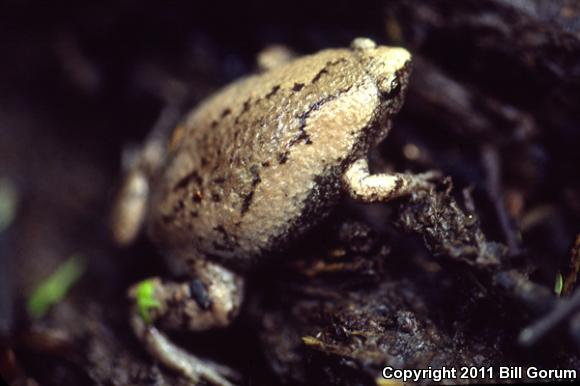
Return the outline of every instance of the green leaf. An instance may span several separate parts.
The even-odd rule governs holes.
[[[62,300],[68,291],[78,280],[85,271],[85,258],[75,255],[61,265],[47,278],[41,282],[39,284],[28,299],[27,306],[28,313],[35,319],[39,319],[43,317],[51,306]]]
[[[152,320],[150,311],[161,306],[160,302],[155,298],[155,284],[153,279],[149,279],[141,282],[137,284],[136,293],[136,300],[139,313],[141,317],[147,324],[151,324]]]
[[[559,271],[556,276],[556,278],[554,288],[554,292],[559,296],[561,295],[563,288],[564,281],[562,275]]]

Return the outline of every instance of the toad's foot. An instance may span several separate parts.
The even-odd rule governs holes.
[[[359,159],[352,164],[346,171],[343,177],[343,181],[345,188],[352,197],[357,200],[369,203],[382,202],[409,194],[417,190],[428,189],[432,186],[431,180],[441,177],[441,173],[437,171],[432,171],[420,174],[403,174],[399,173],[391,174],[369,174],[368,161],[365,159]]]
[[[134,331],[137,336],[145,345],[147,350],[151,356],[157,359],[164,365],[176,371],[189,379],[196,384],[202,379],[207,381],[216,386],[234,386],[227,378],[234,379],[239,379],[239,374],[233,370],[221,365],[216,364],[207,360],[203,360],[187,352],[174,344],[161,332],[156,327],[147,325],[141,317],[135,313],[131,318],[131,324]]]
[[[131,316],[131,326],[138,339],[142,341],[150,355],[164,365],[178,372],[196,384],[202,379],[215,386],[233,386],[232,380],[239,380],[239,375],[234,371],[224,366],[199,358],[177,346],[166,337],[153,323],[172,329],[183,328],[194,331],[201,331],[216,327],[225,327],[234,319],[238,312],[242,297],[243,285],[238,276],[216,265],[199,262],[198,267],[205,271],[197,270],[194,279],[186,282],[163,282],[158,278],[148,279],[132,287],[129,292],[134,303]]]

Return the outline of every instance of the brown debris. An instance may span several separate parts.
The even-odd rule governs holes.
[[[299,53],[346,45],[356,35],[369,35],[381,43],[406,46],[416,61],[405,104],[375,160],[376,169],[419,172],[438,169],[451,178],[439,182],[433,189],[377,208],[343,204],[331,219],[291,252],[289,261],[276,260],[252,277],[252,289],[241,320],[231,330],[205,334],[175,334],[183,348],[206,351],[210,358],[232,364],[253,385],[376,385],[382,367],[530,365],[552,368],[580,369],[580,313],[576,281],[580,258],[580,170],[577,162],[580,145],[580,8],[576,0],[402,0],[359,3],[326,0],[300,7],[294,2],[235,2],[210,8],[191,1],[169,7],[162,3],[103,2],[42,10],[28,2],[10,2],[0,14],[0,85],[0,178],[8,178],[19,191],[19,205],[13,223],[0,233],[0,365],[14,376],[16,384],[181,385],[187,382],[151,361],[129,330],[124,292],[130,284],[146,277],[169,274],[156,250],[144,240],[124,251],[115,250],[107,236],[105,219],[119,175],[121,149],[131,142],[142,141],[153,126],[164,126],[220,86],[253,70],[258,50],[280,41]],[[35,284],[66,257],[80,251],[89,258],[89,268],[79,285],[41,321],[30,321],[22,307]],[[564,297],[553,293],[554,278],[564,271]],[[50,338],[50,331],[66,336],[64,340]]]
[[[476,214],[472,212],[464,213],[452,196],[452,184],[450,178],[444,181],[445,189],[442,193],[434,190],[413,193],[408,203],[402,206],[400,216],[397,222],[405,231],[417,233],[422,236],[426,246],[435,256],[444,255],[452,259],[461,261],[481,269],[490,269],[497,268],[506,252],[506,246],[493,242],[488,242],[479,226],[479,221]],[[468,189],[463,194],[469,195]]]

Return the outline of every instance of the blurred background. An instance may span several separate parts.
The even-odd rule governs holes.
[[[347,202],[335,215],[333,224],[316,229],[316,252],[295,249],[291,254],[325,256],[339,247],[365,267],[362,287],[357,272],[346,276],[358,278],[341,301],[322,296],[320,288],[334,288],[326,282],[314,291],[310,286],[320,272],[307,262],[298,266],[299,283],[278,289],[279,284],[294,282],[285,268],[270,280],[255,279],[256,298],[231,330],[197,336],[175,335],[181,342],[242,370],[248,385],[301,384],[376,384],[375,372],[389,362],[404,366],[437,364],[428,354],[439,353],[438,363],[530,363],[529,351],[515,344],[519,330],[557,307],[554,285],[571,295],[580,261],[580,246],[573,248],[580,226],[580,21],[578,3],[564,0],[368,1],[316,1],[174,2],[150,1],[50,2],[4,0],[0,6],[0,372],[14,385],[111,384],[188,384],[152,362],[132,336],[127,323],[125,289],[140,279],[166,272],[161,257],[145,238],[127,250],[114,248],[108,232],[108,214],[121,173],[122,149],[140,143],[161,118],[172,122],[218,88],[257,69],[256,55],[270,44],[283,44],[303,55],[325,48],[347,46],[355,36],[368,36],[383,44],[406,46],[415,56],[414,71],[405,107],[395,122],[395,128],[376,156],[376,168],[419,171],[436,168],[453,178],[453,188],[444,204],[477,219],[477,225],[458,224],[457,239],[437,233],[430,242],[423,227],[400,220],[407,209],[417,215],[417,201],[370,210]],[[514,319],[509,298],[497,287],[498,277],[472,263],[468,274],[460,262],[469,243],[500,259],[501,270],[513,270],[535,283],[545,298]],[[574,326],[541,339],[538,363],[548,367],[578,367]],[[56,273],[63,288],[51,289],[46,280]],[[367,332],[355,345],[352,335],[357,328]],[[434,286],[442,290],[434,299],[425,296]],[[300,340],[322,331],[318,342]],[[390,308],[380,310],[381,299],[390,299]],[[346,272],[354,265],[341,261],[340,268]],[[379,320],[380,329],[373,330],[368,323]],[[408,345],[391,351],[394,341]],[[454,260],[450,245],[461,251]],[[48,300],[38,293],[57,293]],[[491,326],[481,322],[496,316]],[[263,299],[264,287],[273,295]]]

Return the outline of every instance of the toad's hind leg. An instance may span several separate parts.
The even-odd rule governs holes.
[[[115,243],[120,246],[130,245],[137,237],[143,227],[147,213],[150,193],[150,183],[158,173],[165,158],[168,146],[174,138],[178,137],[181,131],[179,126],[173,130],[179,116],[179,109],[173,104],[168,104],[162,111],[154,127],[142,145],[127,147],[123,150],[122,167],[124,176],[114,202],[111,215],[110,229]]]
[[[217,327],[226,327],[237,316],[243,296],[243,283],[241,277],[215,264],[199,262],[192,279],[181,282],[162,281],[158,278],[152,278],[135,285],[130,289],[129,294],[133,301],[131,316],[131,326],[139,340],[144,344],[150,355],[161,363],[188,378],[196,384],[202,379],[215,386],[232,386],[231,380],[239,379],[239,375],[228,367],[199,358],[179,347],[169,340],[157,327],[182,330],[201,331]]]
[[[427,189],[432,186],[431,180],[440,177],[440,173],[436,171],[432,171],[420,174],[404,174],[400,173],[388,174],[383,173],[375,174],[370,174],[367,159],[359,159],[349,166],[343,177],[343,182],[347,191],[354,199],[368,203],[389,201],[388,200],[406,195],[418,190]]]

